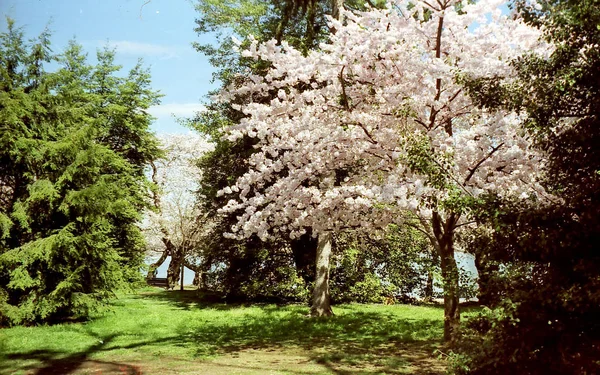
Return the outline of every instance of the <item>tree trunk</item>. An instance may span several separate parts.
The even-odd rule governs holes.
[[[194,278],[192,284],[193,285],[197,287],[199,289],[200,282],[202,273],[201,267],[191,263],[186,259],[185,259],[183,263],[185,267],[186,267],[194,272]]]
[[[433,243],[430,250],[431,262],[430,266],[427,271],[427,277],[426,286],[424,292],[424,302],[431,302],[433,299],[434,285],[434,276],[433,269],[435,265],[439,264],[439,253],[437,244]]]
[[[341,10],[343,9],[344,5],[344,0],[332,0],[332,16],[334,19],[341,20]]]
[[[208,290],[210,286],[209,287],[208,280],[208,276],[212,266],[213,260],[212,256],[206,256],[200,266],[201,273],[200,276],[200,280],[199,289]]]
[[[168,289],[174,289],[177,285],[180,279],[181,271],[181,265],[184,259],[182,251],[173,251],[171,256],[171,260],[167,272],[167,277]]]
[[[148,271],[146,278],[149,279],[156,277],[156,272],[159,267],[163,264],[166,259],[168,255],[168,253],[165,249],[158,260],[150,265]]]
[[[459,333],[460,320],[459,301],[459,275],[454,252],[454,231],[458,220],[458,216],[451,213],[445,223],[438,213],[434,211],[432,219],[433,230],[437,244],[437,249],[441,259],[441,266],[444,290],[444,341],[452,343],[457,340]]]
[[[313,292],[313,296],[311,310],[311,316],[316,317],[329,316],[334,315],[330,305],[329,282],[329,265],[332,248],[332,237],[331,233],[324,233],[319,235],[317,247],[316,262],[316,278]]]
[[[185,269],[184,262],[181,262],[181,270],[180,287],[180,291],[184,291],[184,271]]]
[[[453,342],[457,340],[460,322],[459,299],[459,279],[458,268],[455,261],[453,244],[452,240],[440,242],[440,250],[442,275],[444,282],[444,341],[449,342]]]
[[[201,289],[201,285],[202,273],[201,271],[195,271],[194,274],[194,278],[192,283],[197,289]]]

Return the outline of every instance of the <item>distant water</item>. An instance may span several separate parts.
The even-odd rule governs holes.
[[[473,255],[461,252],[456,252],[456,258],[458,267],[463,269],[472,274],[472,278],[477,278],[477,271],[475,267],[474,259]],[[168,266],[172,258],[168,256],[164,263],[158,268],[157,273],[157,277],[167,277],[167,272]],[[192,285],[194,277],[194,272],[186,267],[184,267],[184,285]],[[146,258],[146,263],[150,264],[156,261],[158,257]]]
[[[156,277],[167,278],[167,270],[171,260],[170,255],[161,266],[157,269],[157,273]],[[193,280],[195,275],[194,272],[186,267],[184,267],[184,285],[193,285]],[[146,259],[146,264],[150,264],[158,260],[159,257],[151,257]]]
[[[459,268],[463,268],[466,272],[467,271],[473,275],[473,278],[477,278],[478,274],[475,265],[474,256],[470,254],[457,251],[456,256],[457,264]]]

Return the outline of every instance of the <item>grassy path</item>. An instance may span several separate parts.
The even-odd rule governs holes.
[[[18,327],[0,330],[0,374],[294,374],[444,374],[444,365],[433,353],[438,346],[442,331],[443,310],[435,307],[364,305],[353,304],[333,307],[337,316],[330,319],[317,320],[305,318],[308,308],[301,306],[253,305],[249,306],[197,303],[194,291],[168,292],[157,289],[147,289],[139,293],[124,296],[113,302],[113,309],[88,322],[35,327]]]

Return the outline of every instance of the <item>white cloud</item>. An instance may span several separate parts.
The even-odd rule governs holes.
[[[178,58],[182,49],[180,46],[169,46],[157,44],[145,43],[124,40],[122,41],[109,41],[101,44],[106,45],[110,48],[115,48],[119,53],[142,56],[142,55],[151,56],[159,56],[164,59]]]
[[[194,116],[196,112],[202,112],[206,109],[205,106],[199,103],[169,103],[150,107],[148,110],[149,113],[158,118],[167,116],[186,117],[190,117]]]

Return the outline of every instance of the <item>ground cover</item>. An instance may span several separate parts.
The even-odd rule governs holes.
[[[138,292],[121,296],[112,303],[112,310],[99,315],[90,321],[47,326],[6,328],[0,330],[0,374],[278,374],[444,374],[444,364],[437,356],[443,329],[443,309],[432,306],[346,304],[334,306],[335,316],[329,319],[310,319],[306,317],[308,307],[300,305],[279,306],[272,304],[237,305],[200,302],[195,291],[166,291],[155,288],[147,288]]]

